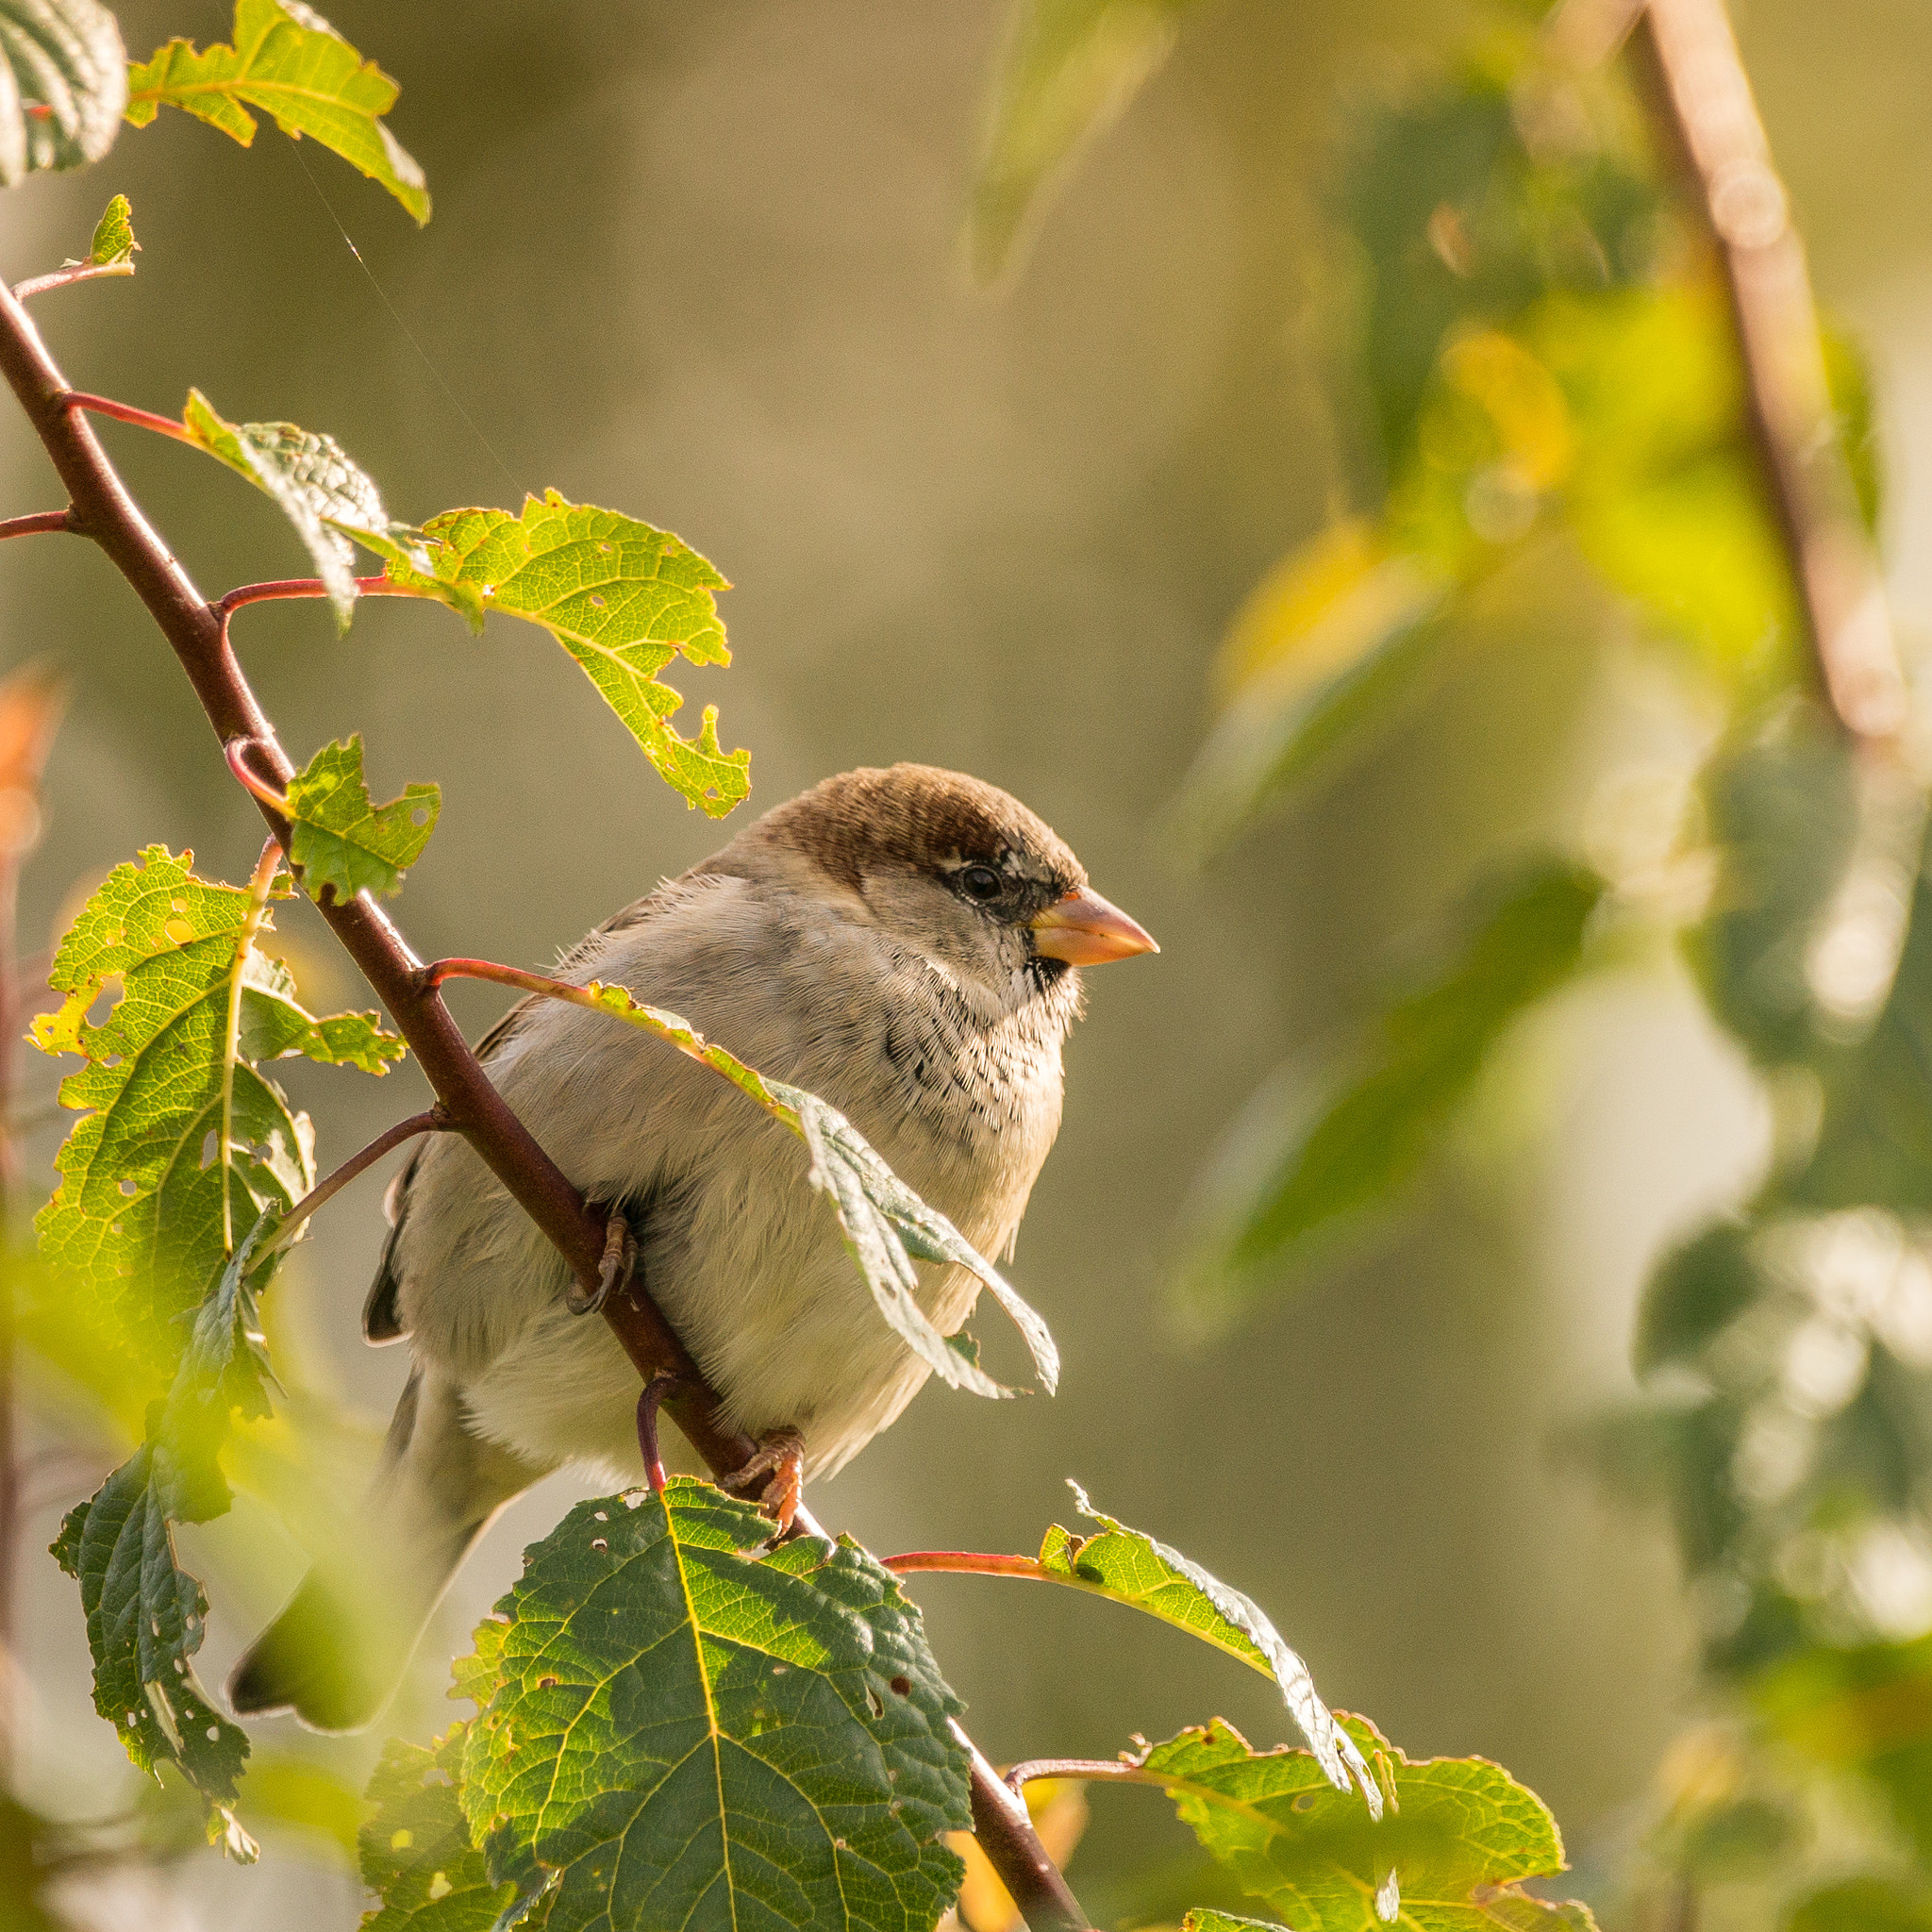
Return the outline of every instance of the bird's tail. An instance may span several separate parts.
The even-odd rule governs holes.
[[[392,1696],[425,1624],[470,1549],[504,1506],[542,1473],[504,1449],[477,1439],[466,1425],[458,1395],[451,1386],[419,1365],[409,1379],[391,1424],[380,1470],[354,1524],[350,1546],[317,1561],[288,1605],[239,1661],[228,1682],[228,1702],[239,1714],[262,1714],[291,1710],[311,1728],[328,1732],[353,1731],[368,1725]]]

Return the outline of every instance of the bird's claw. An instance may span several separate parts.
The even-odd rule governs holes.
[[[637,1259],[637,1245],[624,1215],[614,1207],[608,1210],[605,1249],[599,1264],[597,1288],[590,1294],[581,1293],[574,1282],[565,1288],[566,1304],[573,1314],[591,1314],[601,1311],[612,1292],[630,1278]]]
[[[804,1439],[797,1429],[784,1426],[762,1435],[758,1450],[743,1466],[720,1481],[723,1488],[734,1491],[749,1491],[761,1476],[768,1478],[759,1496],[758,1508],[775,1523],[781,1535],[789,1530],[802,1498]]]

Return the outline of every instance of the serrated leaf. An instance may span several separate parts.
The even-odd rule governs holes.
[[[1290,1122],[1283,1149],[1260,1187],[1241,1204],[1218,1257],[1202,1265],[1200,1284],[1218,1297],[1239,1287],[1241,1274],[1298,1258],[1310,1243],[1391,1196],[1421,1167],[1475,1082],[1491,1049],[1512,1022],[1580,970],[1587,929],[1607,889],[1600,875],[1562,858],[1545,857],[1524,867],[1513,879],[1491,883],[1458,946],[1433,982],[1389,1008],[1359,1064],[1323,1105]]]
[[[1272,1678],[1326,1776],[1340,1790],[1349,1790],[1352,1779],[1374,1817],[1382,1813],[1382,1795],[1357,1746],[1317,1693],[1306,1663],[1288,1646],[1260,1607],[1172,1548],[1094,1509],[1079,1483],[1070,1481],[1081,1514],[1103,1526],[1100,1535],[1079,1535],[1056,1524],[1048,1529],[1037,1560],[1047,1577],[1139,1608],[1208,1641]]]
[[[131,208],[125,194],[115,194],[102,214],[93,232],[86,266],[103,270],[125,267],[132,274],[132,255],[140,249],[131,225]]]
[[[1211,1909],[1195,1909],[1190,1911],[1182,1922],[1181,1932],[1287,1932],[1287,1929],[1272,1923],[1236,1916]]]
[[[940,1839],[971,1820],[966,1757],[947,1725],[959,1706],[931,1660],[918,1614],[888,1574],[857,1545],[802,1537],[759,1557],[771,1525],[752,1508],[692,1480],[674,1477],[663,1498],[645,1491],[582,1503],[527,1557],[523,1578],[497,1607],[510,1621],[482,1625],[476,1662],[458,1674],[458,1693],[481,1701],[463,1751],[462,1803],[494,1881],[514,1880],[525,1898],[546,1894],[550,1932],[643,1932],[690,1924],[808,1925],[832,1932],[926,1932],[959,1887],[961,1865]]]
[[[382,120],[401,91],[373,61],[366,61],[326,21],[297,0],[237,0],[232,45],[216,44],[198,52],[190,39],[175,38],[126,75],[126,119],[139,127],[151,123],[161,105],[177,108],[219,128],[245,147],[251,143],[258,125],[251,108],[267,112],[291,138],[311,137],[389,191],[421,225],[429,220],[430,201],[420,167],[398,143]]]
[[[970,228],[971,255],[979,279],[991,281],[1007,264],[1028,216],[1042,199],[1048,184],[1086,142],[1117,120],[1173,48],[1178,19],[1193,0],[1017,0],[994,94],[986,143],[974,183]]]
[[[428,568],[428,558],[414,530],[389,520],[376,487],[330,437],[284,423],[229,423],[219,415],[198,390],[190,390],[182,419],[191,441],[269,495],[282,508],[313,559],[341,625],[347,627],[357,595],[351,538],[391,564],[420,570]]]
[[[1498,1766],[1481,1758],[1409,1760],[1364,1719],[1340,1719],[1387,1787],[1390,1803],[1379,1821],[1332,1789],[1311,1754],[1284,1748],[1257,1755],[1224,1720],[1190,1730],[1128,1760],[1149,1781],[1163,1784],[1204,1847],[1247,1891],[1301,1932],[1381,1932],[1390,1924],[1414,1932],[1475,1932],[1486,1925],[1532,1932],[1532,1928],[1594,1927],[1586,1907],[1550,1904],[1519,1890],[1520,1883],[1564,1870],[1562,1840],[1545,1806]]]
[[[976,1357],[941,1334],[918,1305],[915,1259],[965,1267],[991,1291],[1020,1330],[1046,1392],[1055,1391],[1059,1365],[1057,1347],[1044,1322],[948,1221],[904,1184],[841,1113],[808,1091],[767,1078],[695,1031],[680,1015],[638,1003],[624,987],[592,981],[580,990],[582,1003],[657,1035],[733,1082],[805,1141],[813,1158],[809,1179],[832,1203],[847,1247],[888,1323],[948,1385],[992,1398],[1017,1394],[980,1370]]]
[[[254,924],[249,891],[195,878],[191,858],[157,846],[116,869],[88,901],[59,947],[48,982],[63,1004],[34,1021],[30,1039],[46,1053],[80,1053],[89,1064],[61,1083],[62,1105],[86,1111],[56,1158],[61,1182],[36,1220],[42,1256],[79,1292],[118,1318],[131,1346],[153,1366],[171,1371],[184,1345],[176,1317],[199,1306],[229,1259],[234,1237],[266,1208],[285,1209],[312,1185],[308,1123],[248,1058],[290,1053],[378,1066],[401,1049],[365,1015],[316,1020],[297,1004],[287,970],[256,951],[253,938],[271,924],[264,907]],[[86,1017],[112,980],[120,983],[120,997],[98,1025]],[[235,1058],[228,1057],[230,1006],[238,1000]]]
[[[363,1884],[382,1901],[360,1921],[364,1932],[488,1932],[516,1899],[515,1885],[490,1883],[483,1852],[473,1844],[458,1789],[469,1725],[459,1722],[429,1749],[391,1738],[370,1778],[367,1796],[376,1808],[358,1835]]]
[[[0,0],[0,186],[12,186],[33,172],[74,168],[101,158],[113,143],[127,95],[127,64],[114,14],[94,0]]]
[[[684,700],[657,675],[680,652],[693,666],[730,662],[712,592],[728,585],[711,565],[675,536],[616,512],[570,503],[554,491],[525,499],[521,515],[499,509],[454,509],[431,520],[422,534],[432,546],[426,565],[391,560],[387,573],[392,580],[446,603],[479,629],[489,609],[522,617],[547,629],[577,662],[668,784],[710,816],[723,816],[749,792],[749,751],[722,752],[716,734],[716,707],[707,707],[696,740],[684,739],[668,723]]]
[[[411,784],[389,805],[375,806],[364,780],[362,741],[356,733],[347,741],[324,746],[287,786],[286,794],[292,831],[291,858],[302,873],[304,888],[319,902],[325,888],[341,903],[364,889],[379,896],[398,890],[405,869],[416,861],[434,830],[441,808],[441,789],[433,784]]]

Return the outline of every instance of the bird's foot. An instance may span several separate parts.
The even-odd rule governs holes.
[[[759,1449],[742,1467],[722,1480],[721,1487],[733,1491],[749,1491],[760,1477],[768,1478],[759,1496],[758,1508],[776,1524],[781,1535],[789,1530],[802,1497],[804,1439],[798,1430],[790,1426],[768,1431],[761,1437]]]
[[[601,1311],[612,1291],[630,1279],[639,1251],[625,1218],[614,1206],[607,1210],[606,1243],[599,1266],[597,1289],[588,1294],[580,1292],[573,1282],[565,1290],[567,1305],[573,1314],[591,1314]]]

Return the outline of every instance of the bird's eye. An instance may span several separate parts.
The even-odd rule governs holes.
[[[956,876],[958,890],[971,899],[984,903],[997,897],[1004,891],[1004,880],[999,873],[991,866],[976,864],[963,867]]]

